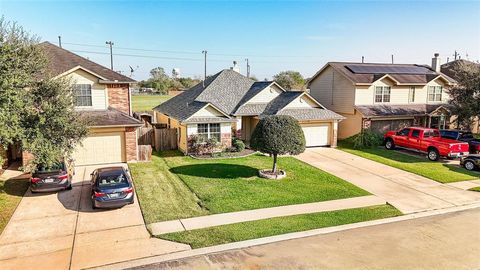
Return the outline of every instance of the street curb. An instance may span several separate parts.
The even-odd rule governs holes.
[[[181,259],[191,257],[237,249],[283,241],[325,234],[347,230],[385,224],[415,219],[428,217],[479,208],[480,208],[480,203],[475,203],[473,204],[465,205],[409,214],[401,216],[383,219],[369,221],[324,228],[316,229],[307,231],[291,233],[250,240],[208,247],[190,250],[149,257],[101,266],[90,268],[88,269],[100,269],[113,270],[129,268],[145,265]]]

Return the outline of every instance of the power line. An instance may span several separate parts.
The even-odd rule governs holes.
[[[254,57],[277,58],[307,58],[322,57],[320,56],[285,55],[270,55],[248,54],[234,54],[214,53],[209,53],[209,55],[221,56],[238,57]],[[199,53],[195,51],[181,51],[169,50],[147,49],[140,48],[122,47],[116,47],[116,49],[127,50],[137,51],[154,52],[168,53],[181,54],[192,54],[196,55]],[[105,48],[105,46],[99,45],[89,44],[77,43],[73,43],[63,42],[63,44],[78,46],[90,47],[101,48]]]

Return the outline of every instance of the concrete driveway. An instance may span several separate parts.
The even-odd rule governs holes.
[[[466,191],[452,186],[439,183],[421,176],[398,169],[333,148],[310,148],[300,155],[297,158],[322,170],[328,172],[349,182],[379,197],[384,199],[405,214],[457,206],[480,202],[480,192]]]
[[[72,190],[54,193],[38,194],[26,193],[0,238],[0,269],[80,269],[133,259],[190,249],[188,245],[180,244],[150,237],[146,229],[141,211],[137,201],[133,204],[119,209],[109,210],[92,210],[90,196],[90,174],[95,168],[103,166],[77,167]],[[127,164],[115,164],[125,166]]]

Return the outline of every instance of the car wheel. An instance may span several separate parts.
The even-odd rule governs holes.
[[[72,190],[72,184],[69,184],[66,188],[66,190]]]
[[[434,149],[430,149],[429,151],[428,149],[428,159],[432,161],[437,161],[439,159],[439,155],[438,150]]]
[[[475,168],[475,164],[471,161],[466,161],[464,164],[465,169],[470,170],[468,171],[473,171]]]
[[[395,149],[395,145],[392,139],[387,139],[385,143],[385,148],[389,150],[391,150]]]
[[[97,209],[97,207],[95,205],[94,201],[92,201],[92,209]]]

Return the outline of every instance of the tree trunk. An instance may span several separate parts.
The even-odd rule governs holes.
[[[277,167],[277,154],[273,154],[273,158],[274,160],[272,172],[275,173],[276,173]]]

